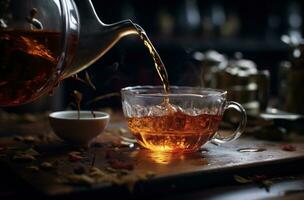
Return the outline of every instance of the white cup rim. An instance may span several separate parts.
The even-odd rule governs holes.
[[[74,110],[72,111],[61,111],[53,112],[49,114],[49,118],[57,119],[62,120],[79,120],[83,121],[90,120],[100,120],[109,119],[110,117],[110,115],[108,113],[99,111],[93,111],[96,116],[95,118],[92,114],[92,111],[80,111],[80,116],[83,115],[85,115],[85,117],[80,117],[80,119],[78,119],[78,111]]]

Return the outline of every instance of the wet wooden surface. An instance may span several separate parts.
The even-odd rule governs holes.
[[[17,162],[4,152],[2,152],[1,160],[22,182],[26,186],[42,195],[53,196],[62,196],[97,191],[103,194],[114,194],[120,191],[124,194],[130,192],[124,185],[120,186],[107,182],[103,182],[90,186],[77,186],[66,184],[60,182],[61,177],[66,174],[72,174],[78,166],[83,166],[87,169],[91,167],[95,155],[95,159],[94,166],[103,169],[110,167],[109,160],[116,160],[133,165],[134,169],[130,170],[130,176],[137,177],[144,175],[148,172],[156,175],[151,178],[144,181],[135,182],[134,191],[142,194],[171,191],[180,188],[184,189],[188,187],[209,186],[219,185],[233,182],[233,177],[237,175],[270,174],[276,171],[283,174],[285,170],[296,170],[295,166],[303,164],[304,158],[304,137],[298,135],[294,137],[288,143],[294,146],[296,151],[287,151],[282,149],[286,143],[263,141],[244,136],[233,142],[217,146],[209,143],[199,152],[191,154],[173,154],[155,153],[135,146],[131,148],[124,146],[119,147],[109,145],[112,141],[119,142],[119,128],[125,128],[125,123],[114,123],[111,124],[107,131],[94,141],[100,145],[94,148],[90,148],[82,151],[85,158],[81,161],[71,162],[68,155],[71,151],[78,151],[79,149],[65,144],[56,139],[49,143],[40,143],[36,144],[34,149],[40,154],[36,161],[28,162]],[[8,125],[7,128],[1,130],[2,137],[0,143],[1,147],[29,146],[13,139],[9,132],[16,134],[23,135],[52,134],[47,124],[37,123],[30,124],[22,124],[20,129],[16,126],[11,128]],[[45,161],[53,163],[54,161],[58,162],[55,170],[41,170],[37,172],[33,172],[27,168],[34,165],[38,166]],[[242,148],[260,148],[266,150],[259,152],[238,152]]]

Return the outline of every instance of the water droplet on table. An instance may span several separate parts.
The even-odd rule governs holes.
[[[266,149],[264,148],[241,148],[236,151],[241,152],[243,153],[244,152],[259,152],[266,151]]]

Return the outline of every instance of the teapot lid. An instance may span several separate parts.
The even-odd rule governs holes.
[[[203,53],[198,51],[197,51],[193,53],[193,58],[198,61],[202,63],[207,63],[209,65],[219,65],[220,68],[225,68],[227,63],[228,62],[226,57],[222,54],[214,50],[209,50]]]
[[[243,77],[244,77],[256,74],[258,73],[257,67],[256,63],[251,60],[247,59],[244,59],[240,56],[243,56],[239,53],[236,53],[235,58],[236,56],[236,59],[229,62],[228,67],[224,70],[228,73],[232,75]]]

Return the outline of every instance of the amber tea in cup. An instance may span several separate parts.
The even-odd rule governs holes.
[[[246,115],[245,111],[240,104],[226,100],[226,91],[191,87],[185,87],[171,86],[169,95],[162,92],[162,86],[137,86],[122,88],[122,103],[124,114],[127,120],[128,126],[130,130],[141,146],[154,151],[173,152],[193,152],[199,150],[200,147],[210,140],[217,143],[221,143],[234,140],[238,138],[244,130],[246,122]],[[239,126],[236,131],[227,137],[220,137],[217,133],[224,111],[229,108],[233,108],[240,112],[242,117]],[[167,97],[168,101],[164,101]]]

